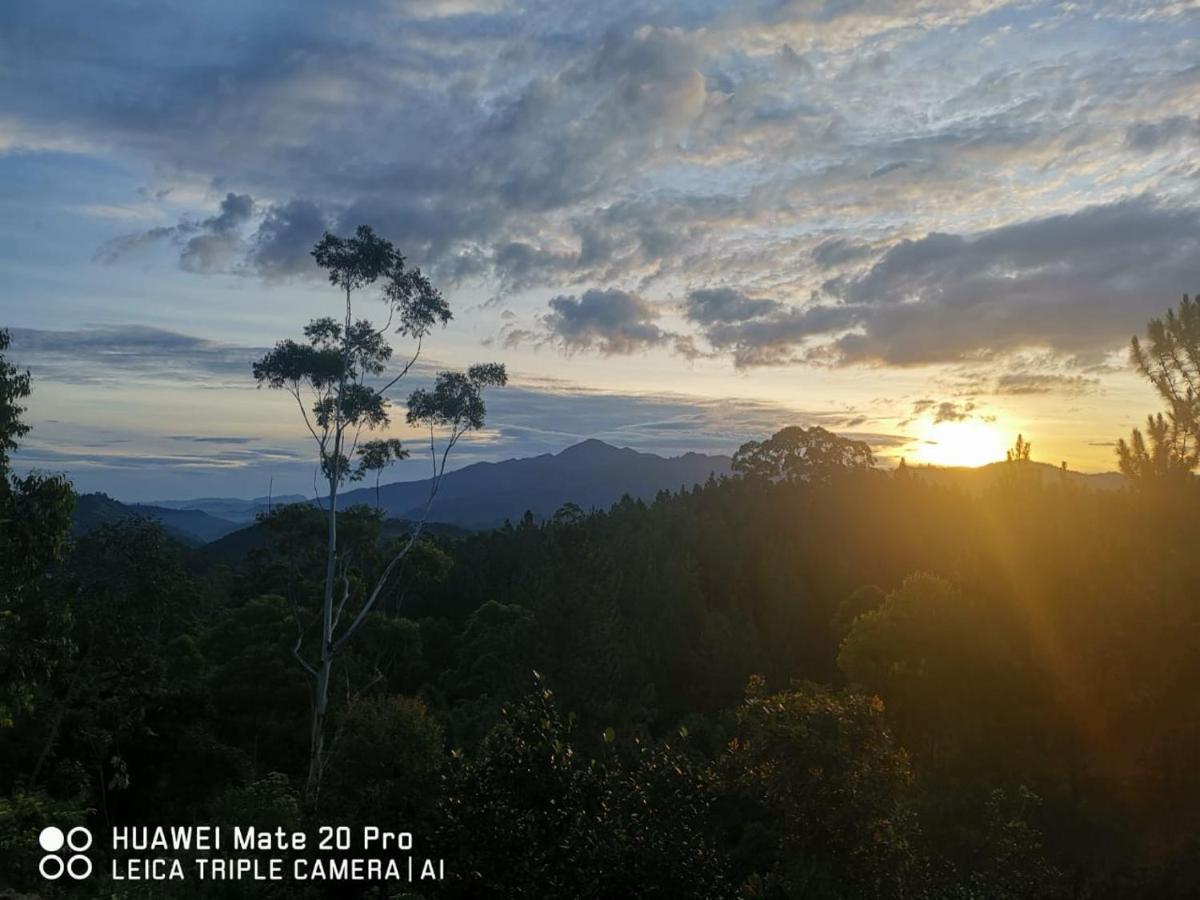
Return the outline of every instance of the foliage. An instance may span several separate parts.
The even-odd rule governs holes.
[[[331,751],[330,774],[324,786],[320,809],[323,819],[363,826],[400,821],[417,834],[428,835],[439,790],[440,774],[444,764],[443,730],[419,699],[394,695],[362,698],[353,703],[341,716]]]
[[[49,678],[62,649],[59,614],[48,610],[41,598],[50,568],[63,557],[69,539],[74,493],[65,478],[32,473],[20,478],[11,472],[9,452],[18,449],[18,440],[31,430],[20,418],[25,409],[20,403],[31,394],[29,372],[21,372],[3,356],[10,343],[8,332],[0,329],[0,731],[12,726],[16,717],[32,710],[39,687]]]
[[[1145,345],[1135,335],[1131,342],[1131,357],[1139,372],[1151,382],[1167,406],[1167,413],[1149,416],[1147,423],[1148,444],[1139,429],[1132,430],[1129,442],[1120,439],[1117,450],[1121,471],[1140,485],[1154,487],[1177,487],[1200,463],[1200,302],[1185,295],[1176,310],[1169,310],[1163,319],[1155,318],[1147,324]]]
[[[866,443],[839,436],[819,426],[808,427],[792,426],[783,429],[765,441],[752,441],[742,445],[734,455],[732,463],[733,471],[745,477],[775,481],[805,482],[827,480],[839,472],[869,469],[874,465],[873,454]]]
[[[21,371],[3,356],[9,349],[11,341],[7,330],[0,329],[0,471],[7,472],[9,467],[9,454],[18,448],[18,440],[29,432],[29,426],[22,421],[21,416],[25,409],[20,403],[31,394],[30,373]]]
[[[734,712],[735,731],[722,764],[733,795],[743,806],[728,818],[740,825],[739,856],[750,871],[751,897],[906,897],[916,893],[916,821],[905,800],[911,776],[907,755],[895,745],[886,727],[879,698],[837,692],[810,684],[771,695],[761,678],[751,678],[743,704]]]
[[[446,825],[440,841],[442,852],[459,863],[455,895],[552,898],[651,897],[718,897],[731,895],[706,826],[711,798],[712,775],[666,743],[651,745],[636,742],[620,754],[615,731],[606,730],[603,747],[590,754],[582,747],[573,719],[561,716],[550,690],[542,688],[514,703],[473,755],[456,759],[446,787]]]
[[[1119,439],[1117,449],[1120,471],[1141,488],[1178,488],[1185,484],[1200,461],[1200,443],[1189,443],[1189,437],[1181,432],[1174,422],[1159,413],[1147,417],[1145,436],[1136,428],[1131,433],[1130,440]]]

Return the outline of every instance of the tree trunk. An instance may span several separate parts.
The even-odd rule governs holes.
[[[337,524],[336,519],[337,479],[336,472],[330,482],[326,579],[322,608],[321,651],[314,688],[309,767],[306,789],[306,801],[314,806],[317,801],[319,792],[324,759],[324,744],[323,740],[333,655],[332,622],[334,587],[336,572],[336,558]]]
[[[335,414],[333,452],[330,458],[327,561],[325,587],[322,608],[321,649],[314,686],[309,767],[305,795],[309,806],[315,806],[318,799],[324,763],[324,733],[334,648],[333,639],[333,603],[337,548],[337,493],[341,475],[342,430],[341,406],[345,391],[345,375],[349,360],[348,340],[351,323],[351,292],[347,285],[345,325],[343,333],[342,371],[335,400]]]

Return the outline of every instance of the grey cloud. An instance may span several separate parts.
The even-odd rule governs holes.
[[[814,72],[814,67],[810,61],[788,44],[783,44],[778,53],[778,57],[782,65],[789,70],[801,76],[811,76]]]
[[[260,275],[270,281],[297,275],[314,273],[316,268],[310,252],[328,226],[326,216],[316,204],[307,200],[294,200],[270,207],[257,228],[248,257],[251,267]]]
[[[575,268],[580,255],[569,252],[557,252],[536,247],[526,242],[513,241],[496,248],[493,258],[493,264],[497,275],[509,290],[518,290],[543,281],[557,273],[559,277]]]
[[[179,264],[187,271],[205,273],[223,270],[240,257],[242,250],[241,228],[249,221],[254,211],[254,200],[248,195],[230,193],[220,202],[217,214],[200,221],[184,219],[174,226],[159,226],[143,232],[117,237],[105,243],[96,251],[95,259],[106,264],[116,263],[123,256],[163,240],[171,240],[180,245]]]
[[[130,324],[86,327],[68,332],[19,328],[11,329],[13,358],[30,368],[37,378],[84,384],[122,384],[132,377],[144,377],[159,382],[166,379],[247,387],[251,385],[250,363],[266,349],[233,346],[162,329]]]
[[[206,273],[222,271],[236,257],[240,242],[234,234],[207,234],[197,235],[189,239],[180,253],[180,266],[187,271],[198,273]]]
[[[227,436],[170,435],[167,435],[165,438],[172,441],[187,442],[221,444],[231,444],[235,445],[244,444],[248,444],[256,442],[260,438],[254,437]]]
[[[769,314],[778,310],[782,306],[777,301],[761,298],[751,298],[736,289],[725,287],[723,288],[699,289],[688,293],[685,305],[685,314],[689,320],[702,325],[739,322]]]
[[[872,171],[867,178],[878,178],[883,177],[893,172],[907,167],[912,164],[908,161],[894,161],[883,165]]]
[[[975,416],[977,407],[974,401],[938,401],[928,398],[924,398],[913,402],[911,416],[915,418],[928,414],[934,424],[964,421]]]
[[[568,351],[594,349],[606,355],[624,355],[669,342],[673,336],[655,324],[658,314],[653,306],[637,295],[618,290],[593,290],[587,291],[580,296],[564,295],[551,299],[548,304],[550,311],[542,321],[549,338]]]
[[[830,238],[815,246],[812,251],[812,259],[820,268],[825,269],[836,267],[848,262],[853,262],[870,256],[872,252],[870,245],[860,242],[843,238]]]
[[[1024,222],[973,235],[932,234],[919,240],[905,240],[890,250],[865,275],[847,282],[842,296],[854,309],[858,332],[841,336],[832,346],[845,362],[879,361],[903,365],[952,361],[1040,346],[1067,352],[1086,351],[1121,343],[1173,297],[1200,281],[1200,208],[1168,205],[1145,197]]]
[[[1100,383],[1098,378],[1077,375],[1056,373],[1015,372],[998,376],[993,393],[1017,395],[1057,393],[1075,395],[1093,392],[1099,389]]]
[[[859,312],[856,307],[845,305],[818,305],[805,308],[783,308],[766,317],[743,322],[714,324],[705,330],[706,339],[718,350],[732,350],[734,365],[740,368],[787,364],[799,361],[798,346],[810,338],[847,328],[855,322]]]
[[[976,406],[973,402],[958,403],[951,401],[944,401],[936,405],[933,411],[933,424],[963,421],[971,418]]]
[[[95,251],[93,261],[111,265],[119,261],[122,257],[158,242],[172,237],[178,232],[178,226],[159,226],[145,231],[121,236],[108,240]]]
[[[1184,140],[1200,138],[1200,117],[1188,116],[1174,116],[1162,120],[1150,122],[1139,122],[1129,126],[1126,132],[1126,143],[1129,148],[1144,151],[1153,151]]]
[[[1143,311],[1196,286],[1195,269],[1134,227],[1127,247],[1087,255],[1087,238],[1055,257],[1053,227],[1040,257],[1004,249],[972,232],[980,221],[1063,202],[1036,185],[1088,183],[1105,202],[1120,184],[1149,184],[1164,196],[1195,196],[1183,168],[1166,171],[1146,149],[1180,146],[1194,134],[1195,17],[1140,24],[1114,38],[1087,4],[1022,12],[1057,16],[1055,29],[1025,29],[1019,59],[980,40],[1005,37],[985,2],[938,0],[617,5],[586,3],[366,3],[354,17],[333,6],[298,0],[285,16],[263,16],[253,5],[185,6],[154,16],[135,6],[86,7],[64,18],[50,4],[7,4],[0,8],[0,57],[7,83],[0,111],[13,141],[70,141],[82,155],[110,153],[170,177],[261,198],[257,228],[238,202],[212,216],[112,239],[96,253],[106,263],[156,241],[178,243],[181,265],[196,272],[238,271],[275,280],[313,270],[306,252],[327,223],[341,233],[369,222],[438,279],[495,281],[502,291],[612,284],[651,294],[656,283],[737,283],[751,296],[804,297],[827,278],[834,297],[809,311],[788,306],[713,334],[738,365],[809,360],[903,364],[968,358],[1040,341],[1095,346],[1139,327]],[[875,278],[849,271],[899,235],[931,232],[907,258],[901,244],[884,256]],[[825,353],[808,352],[824,320],[832,325]],[[848,236],[810,249],[815,226]],[[1077,36],[1068,59],[1056,44],[1055,31]],[[1092,292],[1088,304],[1072,294],[1073,282]],[[877,91],[881,65],[895,91]],[[1084,225],[1079,217],[1061,223],[1065,233]]]

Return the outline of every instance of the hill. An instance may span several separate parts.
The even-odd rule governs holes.
[[[198,510],[220,519],[245,525],[253,523],[259,513],[265,512],[273,506],[308,501],[308,497],[298,494],[248,499],[225,497],[192,499],[188,500],[156,500],[147,505],[174,510]]]
[[[206,544],[241,528],[238,523],[218,518],[200,510],[167,508],[143,504],[124,504],[101,493],[78,495],[73,515],[73,535],[80,536],[104,524],[138,516],[142,516],[158,520],[169,534],[189,545]]]
[[[929,466],[910,466],[909,470],[920,477],[938,484],[955,486],[974,494],[996,485],[1005,474],[1007,462],[996,462],[975,468]],[[1087,489],[1107,491],[1120,489],[1126,486],[1127,479],[1118,472],[1084,473],[1068,470],[1064,471],[1055,465],[1033,461],[1026,463],[1030,471],[1037,472],[1043,484],[1058,483],[1064,477],[1069,484]]]

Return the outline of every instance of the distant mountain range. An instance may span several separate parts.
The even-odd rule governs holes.
[[[506,519],[516,521],[528,510],[539,520],[544,520],[569,501],[585,509],[606,509],[625,495],[651,500],[660,489],[675,490],[705,481],[711,476],[729,474],[730,457],[692,453],[670,458],[612,446],[598,440],[587,440],[557,453],[493,463],[477,463],[444,475],[429,519],[476,530],[501,525]],[[378,500],[390,518],[419,519],[429,495],[430,479],[383,485]],[[348,491],[344,496],[346,504],[377,504],[374,487]]]
[[[237,523],[249,524],[255,521],[259,513],[268,511],[269,507],[309,501],[305,495],[293,494],[271,497],[260,497],[249,500],[237,498],[202,498],[190,500],[169,500],[151,501],[148,506],[174,510],[199,510],[221,519]]]
[[[972,493],[977,493],[995,485],[1004,475],[1006,462],[997,462],[978,467],[909,466],[910,470],[919,477],[941,484],[954,485]],[[1096,490],[1118,490],[1126,485],[1126,477],[1116,472],[1094,473],[1083,473],[1070,470],[1064,471],[1056,466],[1031,460],[1026,465],[1040,476],[1043,482],[1057,482],[1065,478],[1069,484]]]
[[[661,490],[678,490],[730,473],[730,456],[691,453],[669,458],[610,445],[598,440],[587,440],[554,454],[469,465],[444,476],[428,520],[452,528],[476,530],[498,526],[506,520],[517,521],[528,511],[540,522],[570,501],[585,510],[607,509],[625,494],[649,501]],[[81,495],[75,514],[75,533],[84,533],[106,522],[140,514],[159,520],[169,532],[192,546],[220,541],[229,547],[253,545],[258,539],[252,532],[256,515],[272,505],[311,501],[302,495],[283,495],[271,498],[203,498],[195,500],[164,500],[149,504],[123,504],[102,494]],[[388,519],[399,520],[397,527],[421,517],[430,490],[430,479],[381,485],[378,500]],[[974,469],[926,466],[910,466],[915,475],[977,493],[1001,477],[1003,462]],[[1061,471],[1055,466],[1031,462],[1045,480],[1066,478],[1069,482],[1101,490],[1117,489],[1125,482],[1118,473],[1087,474]],[[338,503],[342,508],[357,504],[376,506],[375,487],[346,491]]]
[[[567,502],[573,502],[585,510],[608,508],[625,494],[651,500],[660,489],[677,490],[729,472],[730,457],[689,453],[673,459],[613,446],[597,440],[588,440],[554,454],[471,465],[445,474],[428,520],[465,529],[481,529],[520,519],[528,510],[539,520],[546,519]],[[191,544],[209,543],[254,524],[256,515],[272,505],[311,501],[302,495],[283,495],[271,498],[203,498],[192,500],[163,500],[148,504],[123,504],[100,493],[80,497],[76,512],[76,533],[83,533],[103,523],[139,514],[160,520],[169,532]],[[410,520],[420,518],[429,495],[430,479],[381,485],[378,502],[389,519]],[[376,506],[375,487],[346,491],[338,501],[341,508],[357,504]]]
[[[73,515],[72,533],[76,536],[84,534],[102,525],[134,517],[146,517],[158,520],[169,534],[189,545],[205,544],[245,527],[244,523],[225,520],[198,509],[176,509],[144,504],[124,504],[101,493],[78,495]]]

